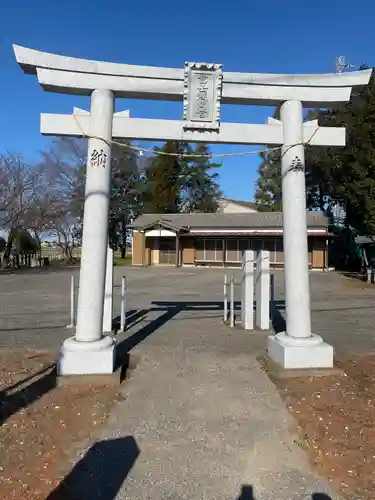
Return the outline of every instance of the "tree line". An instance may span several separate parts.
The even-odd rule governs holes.
[[[363,234],[375,235],[375,78],[372,77],[369,85],[361,90],[353,93],[351,101],[331,109],[313,109],[306,113],[306,120],[318,119],[320,126],[346,126],[346,147],[317,147],[307,146],[305,151],[306,159],[305,175],[306,179],[306,196],[307,208],[311,210],[321,210],[332,216],[333,207],[342,207],[347,225],[355,228]],[[277,151],[262,152],[255,192],[255,198],[260,211],[281,211],[282,194],[281,189],[281,152]],[[279,109],[276,109],[274,117],[279,119]]]
[[[12,248],[16,253],[33,251],[40,247],[42,239],[47,235],[62,249],[67,259],[72,259],[72,249],[80,244],[82,231],[87,151],[87,141],[82,139],[56,138],[48,149],[42,151],[40,162],[30,165],[19,153],[5,153],[0,155],[0,229],[8,234],[7,241],[0,237],[0,252],[4,251],[3,266],[8,264]],[[204,144],[194,146],[169,140],[153,154],[141,155],[125,140],[121,144],[114,144],[112,148],[111,181],[109,220],[109,241],[112,248],[120,248],[124,256],[126,249],[129,223],[142,213],[215,212],[218,208],[218,201],[221,195],[219,184],[218,165],[208,158],[189,158],[183,155],[192,154],[209,155],[209,147]],[[173,153],[173,155],[157,153]]]

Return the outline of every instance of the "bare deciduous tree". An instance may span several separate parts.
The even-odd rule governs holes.
[[[0,227],[3,229],[11,229],[17,227],[24,227],[29,225],[30,210],[34,204],[35,198],[35,189],[37,173],[34,169],[25,163],[21,155],[14,153],[0,154]]]
[[[82,229],[82,210],[84,198],[84,186],[85,180],[84,176],[86,161],[86,152],[87,148],[86,141],[68,138],[59,138],[53,142],[52,147],[47,151],[42,152],[42,160],[39,167],[48,186],[49,199],[39,197],[40,202],[38,220],[48,224],[42,228],[42,232],[48,232],[56,239],[56,243],[63,251],[67,259],[72,260],[72,250],[79,242]]]
[[[4,230],[8,231],[8,239],[4,254],[3,265],[7,266],[14,241],[20,234],[21,229],[25,230],[32,227],[35,210],[35,205],[37,196],[36,191],[36,187],[39,181],[39,171],[26,163],[20,154],[16,153],[7,153],[0,155],[0,228]]]
[[[81,145],[77,142],[60,140],[54,143],[50,150],[42,153],[42,160],[39,165],[28,165],[19,153],[6,153],[0,156],[0,229],[8,231],[8,240],[4,255],[4,265],[8,263],[11,250],[20,231],[29,231],[40,245],[42,235],[46,234],[56,238],[58,244],[63,250],[66,257],[70,259],[72,255],[71,251],[79,233],[79,215],[75,207],[77,199],[84,194],[79,191],[84,184],[84,180],[80,183],[78,174],[85,159],[80,149]]]

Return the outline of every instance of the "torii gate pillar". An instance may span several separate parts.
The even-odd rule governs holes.
[[[84,214],[80,276],[80,284],[78,300],[77,325],[75,336],[66,340],[61,347],[58,363],[58,370],[60,375],[103,373],[112,373],[114,368],[115,344],[111,336],[103,336],[102,330],[106,272],[106,268],[108,233],[108,217],[110,190],[111,151],[112,129],[114,105],[114,94],[109,90],[93,90],[91,97],[90,136],[100,137],[104,139],[90,138],[88,144]]]
[[[287,101],[281,107],[281,120],[284,132],[284,144],[281,151],[282,203],[284,255],[285,291],[286,331],[268,338],[268,354],[271,359],[286,369],[327,368],[333,368],[333,347],[323,342],[320,336],[312,334],[311,329],[310,298],[306,212],[305,175],[305,162],[303,140],[303,110],[301,101]]]

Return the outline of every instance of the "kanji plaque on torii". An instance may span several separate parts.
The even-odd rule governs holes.
[[[184,128],[186,130],[202,129],[207,130],[216,130],[219,128],[221,96],[222,88],[222,65],[217,64],[186,62],[184,73],[184,121],[185,119]]]

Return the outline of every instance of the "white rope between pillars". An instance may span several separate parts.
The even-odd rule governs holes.
[[[162,156],[172,156],[182,158],[209,158],[207,159],[218,157],[233,157],[238,156],[257,155],[264,153],[276,151],[280,151],[284,146],[269,147],[256,150],[247,151],[231,153],[209,153],[205,154],[193,153],[180,153],[167,152],[160,150],[148,148],[144,148],[132,145],[122,143],[117,141],[105,139],[98,136],[87,134],[83,129],[78,120],[77,115],[73,113],[73,117],[81,133],[83,138],[101,140],[109,145],[115,145],[127,149],[133,150],[142,153],[149,153]],[[287,147],[286,150],[288,150],[299,145],[305,146],[309,145],[319,129],[317,126],[308,141],[294,144]]]

